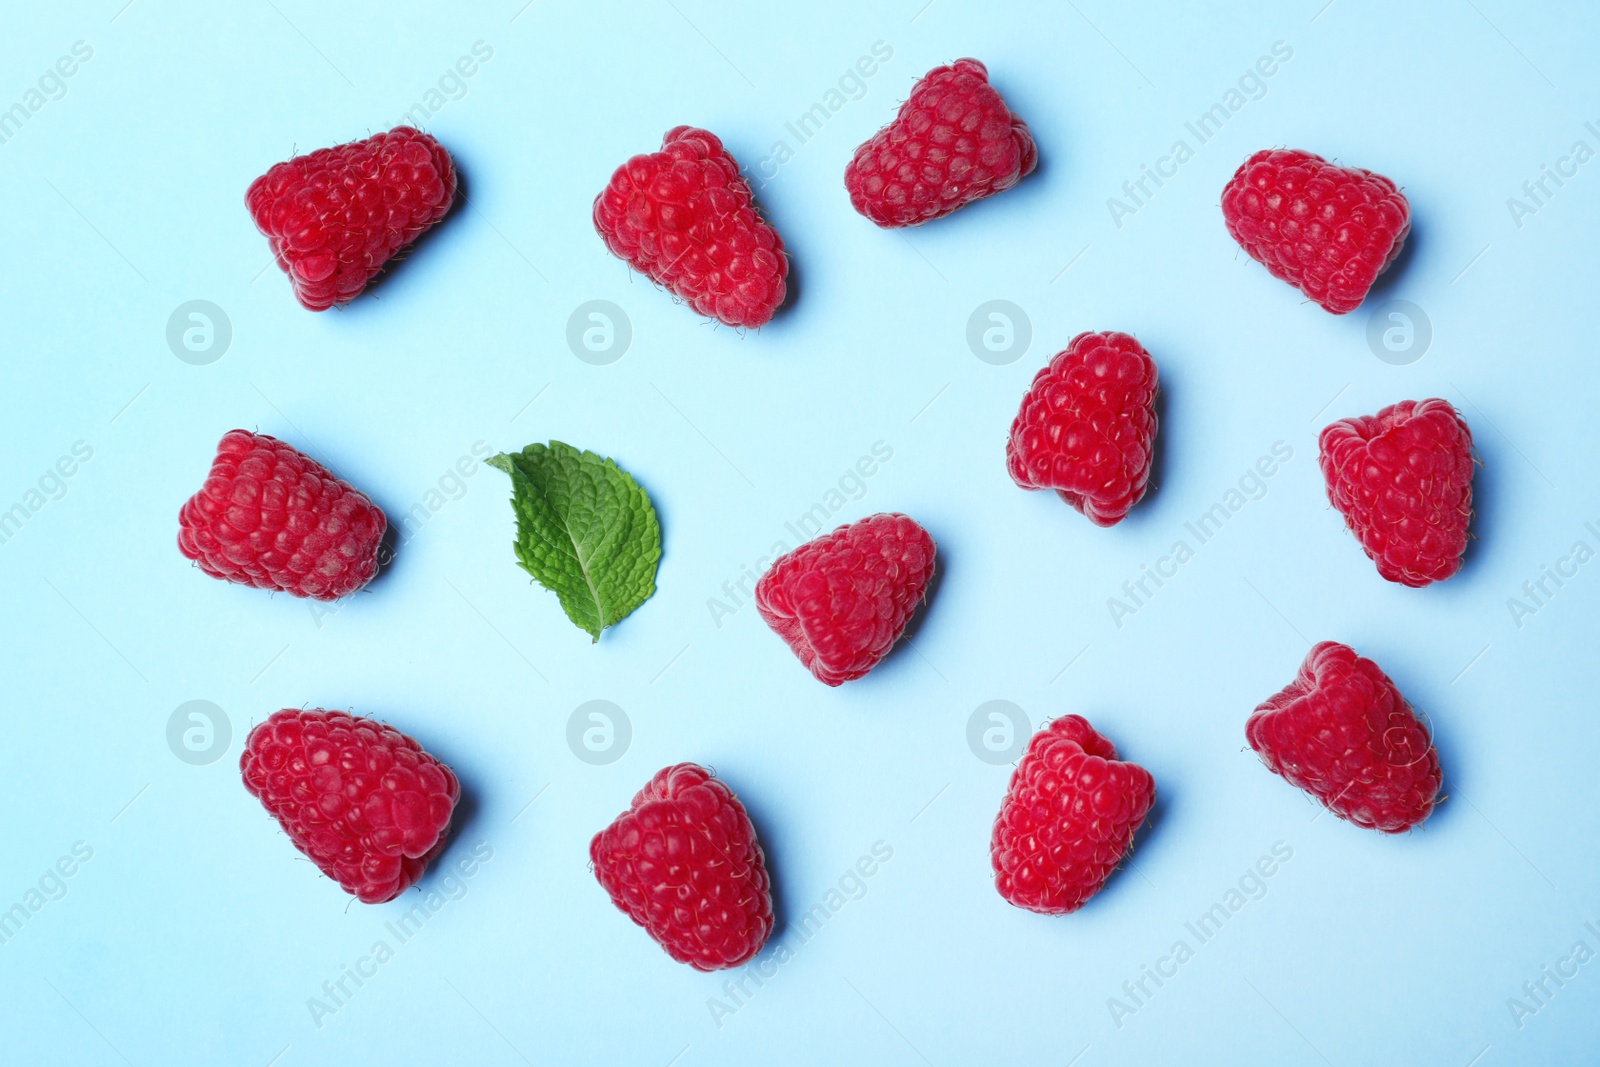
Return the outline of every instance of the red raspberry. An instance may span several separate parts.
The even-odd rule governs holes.
[[[754,597],[763,620],[783,639],[817,679],[832,687],[864,676],[883,659],[902,635],[923,597],[935,566],[935,545],[929,533],[907,515],[881,513],[838,528],[779,557],[757,583]]]
[[[379,547],[387,525],[385,515],[370,499],[308,456],[272,437],[236,428],[223,436],[205,484],[180,509],[179,551],[214,578],[320,600],[333,600],[361,589],[377,572]]]
[[[1452,577],[1462,567],[1472,512],[1473,451],[1470,429],[1455,408],[1443,399],[1403,401],[1380,410],[1377,415],[1340,420],[1323,429],[1319,439],[1319,460],[1331,501],[1385,579],[1416,588]]]
[[[683,763],[660,770],[633,799],[629,809],[591,840],[590,854],[595,875],[614,903],[677,960],[703,972],[736,967],[756,957],[774,926],[773,902],[763,852],[745,808],[729,788],[699,764]]]
[[[1153,407],[1158,388],[1157,366],[1143,347],[1127,333],[1085,333],[1078,335],[1035,376],[1012,425],[1006,451],[1007,468],[1016,484],[1026,490],[1052,489],[1097,526],[1118,524],[1146,493],[1158,421]]]
[[[759,327],[767,323],[786,297],[787,260],[781,236],[758,213],[750,187],[732,156],[714,134],[691,126],[678,126],[666,132],[660,152],[636,155],[619,167],[593,204],[594,225],[611,252],[691,306],[697,312],[733,327]]]
[[[245,201],[256,226],[266,235],[278,265],[289,275],[296,296],[303,306],[316,312],[353,300],[395,255],[444,217],[453,203],[458,182],[451,156],[429,135],[404,126],[360,141],[323,149],[276,164],[250,185]]]
[[[375,721],[332,711],[283,709],[252,729],[239,762],[245,787],[276,818],[295,846],[346,891],[365,903],[382,903],[393,899],[420,879],[429,863],[441,853],[460,790],[455,774],[408,736]]]
[[[1011,112],[1000,94],[990,85],[984,63],[970,57],[931,71],[918,81],[894,120],[857,149],[845,172],[845,184],[855,210],[883,228],[913,226],[948,214],[967,204],[1010,188],[1035,169],[1038,159],[1036,145],[1025,121]]]
[[[1222,211],[1228,231],[1249,256],[1333,314],[1346,314],[1359,306],[1378,276],[1396,260],[1410,229],[1409,202],[1391,179],[1364,169],[1338,166],[1305,151],[1276,149],[1257,152],[1241,165],[1222,192]]]
[[[1134,763],[1117,760],[1116,748],[1081,716],[1071,715],[1056,719],[1034,735],[1013,776],[994,825],[991,842],[991,859],[999,894],[1013,905],[1044,914],[1066,914],[1077,910],[1099,891],[1132,846],[1133,838],[1155,801],[1155,783],[1148,771]]]
[[[1381,668],[1346,645],[1326,640],[1311,648],[1295,680],[1256,709],[1246,724],[1247,739],[1268,769],[1313,795],[1334,814],[1357,825],[1389,833],[1401,833],[1423,822],[1430,815],[1442,781],[1439,759],[1426,727]]]

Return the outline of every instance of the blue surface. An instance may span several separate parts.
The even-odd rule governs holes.
[[[800,9],[706,3],[427,5],[107,1],[13,7],[0,38],[0,107],[23,104],[0,149],[7,383],[0,393],[0,508],[22,503],[26,519],[0,546],[6,734],[0,749],[0,906],[39,904],[0,947],[8,1062],[80,1064],[1049,1062],[1592,1063],[1600,1036],[1600,962],[1577,963],[1600,949],[1593,658],[1600,562],[1559,564],[1577,541],[1600,551],[1600,475],[1594,464],[1600,162],[1562,163],[1576,141],[1600,151],[1596,11],[1581,0],[1188,4],[829,3]],[[406,729],[457,769],[469,797],[449,852],[424,882],[439,907],[403,944],[389,928],[422,894],[382,907],[354,905],[295,852],[237,780],[238,747],[253,721],[300,704],[355,708]],[[738,991],[674,963],[612,908],[587,869],[586,844],[658,766],[688,758],[710,764],[745,798],[767,848],[782,913],[767,966]],[[177,507],[201,482],[217,439],[235,425],[275,434],[325,459],[410,527],[392,568],[336,612],[204,578],[174,548]],[[470,199],[375,291],[341,313],[301,311],[241,205],[247,183],[279,158],[391,127],[418,104],[461,168]],[[968,748],[968,718],[988,700],[1014,701],[1031,721],[1082,712],[1159,781],[1160,806],[1127,868],[1082,913],[1053,921],[1006,906],[990,886],[987,834],[1010,771]],[[708,126],[744,161],[794,257],[796,299],[759,335],[711,327],[604,252],[588,208],[614,167],[680,122]],[[1244,748],[1243,721],[1325,636],[1375,657],[1434,724],[1449,796],[1421,832],[1389,840],[1325,817]],[[817,503],[836,521],[903,509],[938,539],[943,576],[916,636],[867,679],[833,691],[812,681],[746,602],[723,592]],[[1459,405],[1478,441],[1477,540],[1459,577],[1421,592],[1382,583],[1324,501],[1314,437],[1325,421],[1432,394]],[[666,537],[657,595],[594,647],[513,564],[507,481],[473,456],[553,437],[615,457],[654,495]],[[1112,531],[1008,481],[1001,444],[1035,369],[1082,329],[1133,330],[1160,361],[1164,390],[1157,492]],[[1408,256],[1360,312],[1330,317],[1240,254],[1222,229],[1218,192],[1247,153],[1273,144],[1302,147],[1395,177],[1416,213]],[[976,55],[1039,139],[1043,164],[1015,190],[909,234],[880,232],[850,210],[842,166],[929,67]],[[1279,442],[1293,457],[1119,627],[1107,606]],[[579,360],[564,340],[573,310],[591,299],[617,303],[631,322],[631,347],[609,366]],[[621,759],[595,766],[568,748],[568,717],[592,699],[624,708],[633,736]],[[1001,366],[974,357],[967,318],[992,298],[1024,308],[1032,347]],[[218,361],[181,361],[166,340],[174,309],[199,298],[224,309],[232,340]],[[232,735],[213,763],[190,764],[167,742],[169,718],[192,699],[222,707]],[[1372,309],[1398,298],[1423,308],[1433,335],[1426,353],[1377,358],[1367,339]],[[893,53],[802,143],[788,128],[880,42]],[[1181,138],[1194,154],[1139,203],[1122,193]],[[1518,619],[1507,602],[1558,564],[1573,575]],[[1239,109],[1202,145],[1185,126],[1237,87]],[[1232,898],[1238,909],[1203,943],[1184,925]],[[1278,41],[1293,53],[1268,77],[1246,77]],[[858,483],[847,476],[875,447],[893,454]],[[1545,165],[1577,174],[1529,199]],[[875,847],[893,857],[852,878]]]

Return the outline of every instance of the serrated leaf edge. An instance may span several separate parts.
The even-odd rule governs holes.
[[[563,602],[563,611],[576,626],[591,635],[592,643],[597,643],[602,632],[636,610],[657,591],[655,576],[661,556],[659,517],[648,494],[632,475],[611,458],[552,439],[547,444],[533,443],[516,453],[500,453],[487,458],[485,462],[507,473],[513,482],[512,505],[516,514],[518,535],[512,545],[519,564],[539,585],[563,599],[561,591],[546,585],[524,557],[522,543],[523,517],[517,507],[517,490],[520,483],[529,495],[541,501],[568,538],[565,545],[550,539],[536,526],[529,524],[527,532],[534,538],[558,552],[564,552],[576,563],[593,606],[597,629],[574,620]],[[520,467],[517,457],[547,451],[559,457],[564,453],[581,463],[596,462],[606,474],[607,480],[620,476],[624,496],[635,498],[641,505],[652,547],[640,561],[654,565],[645,577],[646,587],[635,605],[617,618],[608,620],[603,602],[589,565],[591,561],[584,559],[566,517],[558,511],[543,488]],[[624,509],[626,524],[616,540],[628,541],[636,520],[632,509]]]

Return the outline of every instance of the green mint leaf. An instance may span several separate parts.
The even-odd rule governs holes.
[[[655,578],[661,554],[660,526],[650,498],[631,476],[609,459],[553,440],[548,444],[530,444],[520,452],[498,454],[484,461],[511,475],[517,534],[514,546],[519,565],[544,587],[556,593],[568,618],[597,642],[602,631],[630,614],[656,591]]]

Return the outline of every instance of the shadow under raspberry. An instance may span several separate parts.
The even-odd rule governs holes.
[[[1363,302],[1362,309],[1367,309],[1369,303],[1386,298],[1391,290],[1399,284],[1415,254],[1420,238],[1418,222],[1413,209],[1410,229],[1399,254],[1391,265],[1376,278]]]

